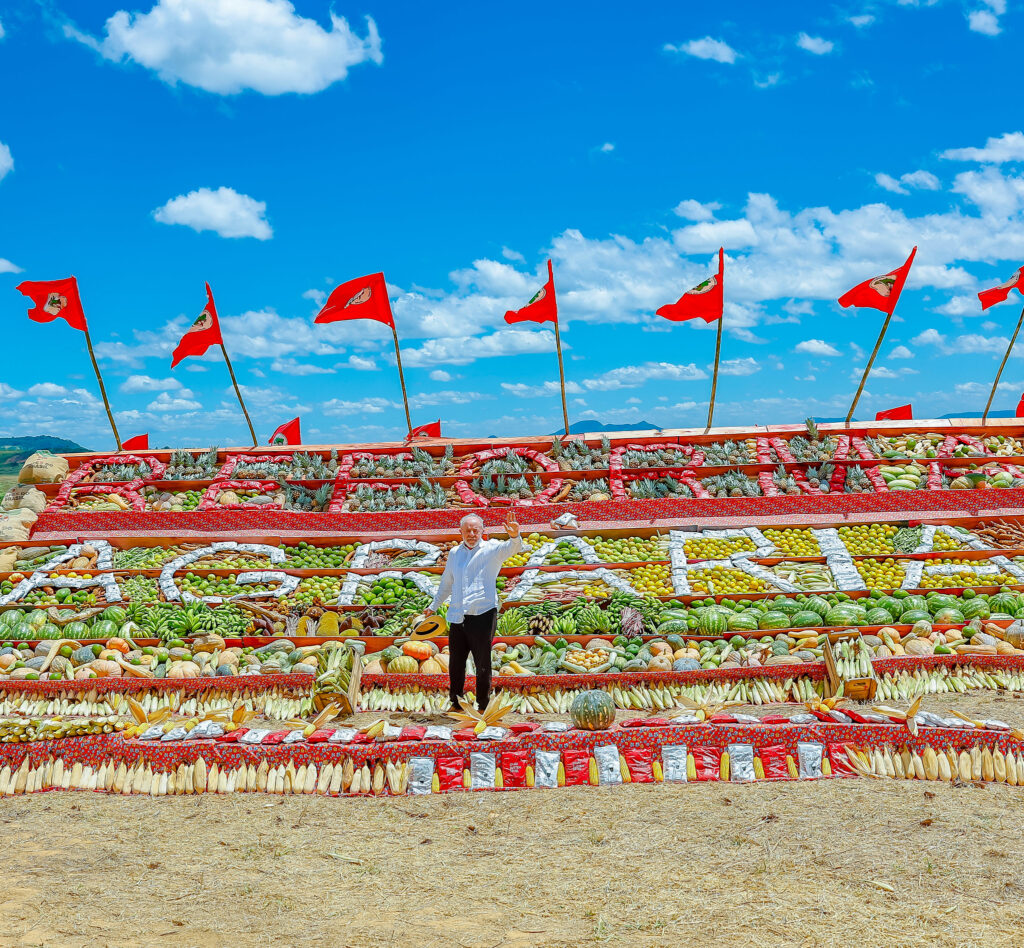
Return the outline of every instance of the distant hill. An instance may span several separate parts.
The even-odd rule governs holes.
[[[72,441],[52,436],[0,436],[0,474],[18,474],[25,460],[37,450],[47,450],[53,453],[70,453],[85,452],[90,450]]]
[[[660,427],[645,421],[627,424],[607,424],[594,421],[583,421],[570,424],[569,429],[570,434],[577,434],[603,431],[607,432],[618,431],[647,430],[659,431]],[[552,432],[552,436],[562,435],[563,431]]]

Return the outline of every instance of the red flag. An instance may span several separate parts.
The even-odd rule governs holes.
[[[908,420],[912,419],[912,406],[909,404],[876,413],[875,421],[886,420]]]
[[[208,301],[206,307],[185,334],[173,352],[171,369],[186,357],[203,355],[210,346],[223,344],[218,318],[210,286],[206,283]]]
[[[301,444],[300,423],[300,419],[297,417],[290,421],[279,426],[271,436],[268,442],[269,445],[280,445],[282,444],[293,445]]]
[[[557,307],[553,275],[552,263],[550,258],[547,263],[549,276],[543,287],[532,297],[528,304],[520,309],[507,311],[504,317],[506,323],[512,324],[524,321],[530,321],[538,323],[550,322],[557,323]]]
[[[1018,417],[1024,417],[1024,394],[1022,394],[1021,398],[1017,406],[1015,416]]]
[[[676,303],[663,306],[655,312],[661,316],[672,321],[684,321],[698,317],[708,323],[722,318],[724,301],[723,285],[724,275],[724,250],[720,247],[719,256],[718,272],[686,292]]]
[[[149,444],[148,433],[130,438],[122,443],[122,451],[141,450],[149,450]]]
[[[394,321],[383,273],[374,273],[342,284],[335,288],[315,319],[315,323],[328,323],[338,321],[360,319],[371,319],[385,324],[394,329]]]
[[[26,312],[31,319],[38,322],[50,322],[59,316],[67,321],[74,328],[86,333],[87,325],[80,299],[76,278],[72,277],[54,281],[25,281],[17,286],[18,291],[32,300],[35,306]]]
[[[1011,291],[1015,288],[1024,294],[1024,267],[1019,267],[1010,279],[996,287],[977,293],[983,310],[1007,299]]]
[[[839,304],[844,307],[856,306],[876,309],[891,315],[901,293],[917,250],[915,246],[904,264],[890,273],[870,279],[854,287],[838,299]]]
[[[441,423],[439,419],[435,422],[422,425],[415,428],[410,431],[406,439],[407,442],[417,437],[441,438]]]

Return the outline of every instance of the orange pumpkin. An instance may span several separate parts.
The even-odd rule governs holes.
[[[433,646],[429,641],[421,640],[414,640],[403,643],[402,651],[405,655],[413,657],[418,661],[424,661],[432,657],[436,650],[436,646]]]
[[[131,649],[128,643],[121,637],[112,637],[106,641],[106,649],[115,650],[123,654],[127,654]]]
[[[665,653],[666,654],[671,655],[673,651],[671,646],[666,642],[653,642],[649,644],[649,649],[652,655],[655,656]]]

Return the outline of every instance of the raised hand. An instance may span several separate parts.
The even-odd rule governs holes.
[[[519,536],[520,532],[520,528],[515,516],[513,508],[509,508],[506,514],[505,522],[505,526],[507,533],[510,538]]]

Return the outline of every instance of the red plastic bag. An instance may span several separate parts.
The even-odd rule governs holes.
[[[281,730],[283,731],[274,732],[265,736],[260,742],[261,745],[272,745],[281,744],[284,740],[291,732],[290,730]]]
[[[437,757],[436,764],[436,771],[438,778],[440,792],[446,792],[464,789],[463,778],[464,761],[462,757]]]
[[[452,733],[452,739],[459,741],[473,741],[477,740],[477,735],[474,727],[466,727]]]
[[[629,748],[621,752],[626,762],[632,783],[649,783],[654,781],[652,765],[653,759],[653,752],[646,748]]]
[[[850,744],[841,742],[832,742],[827,744],[827,752],[832,771],[832,777],[855,777],[860,776],[849,758],[846,749]]]
[[[214,738],[215,742],[222,743],[231,743],[238,742],[250,729],[245,727],[241,727],[236,730]]]
[[[403,727],[397,739],[399,741],[419,741],[424,739],[426,732],[426,727],[422,726],[410,726]]]
[[[639,718],[631,718],[618,722],[619,726],[623,728],[632,728],[644,726],[646,723],[645,719]]]
[[[508,730],[514,735],[532,732],[539,729],[540,725],[533,722],[518,722],[509,726]]]
[[[591,758],[590,752],[586,750],[565,750],[562,755],[563,764],[565,773],[565,782],[566,786],[589,784],[590,773],[589,762]]]
[[[709,718],[710,723],[717,724],[732,724],[737,723],[737,719],[732,715],[721,712],[717,712]]]
[[[529,761],[529,753],[525,751],[512,751],[502,753],[500,757],[500,764],[503,780],[503,788],[522,788],[526,786],[526,771]]]
[[[720,763],[722,751],[717,748],[697,745],[690,748],[694,758],[697,781],[717,780],[720,778]]]
[[[787,749],[781,745],[771,745],[759,749],[757,753],[761,760],[764,769],[765,779],[778,780],[793,779],[789,772],[787,764]]]
[[[305,740],[311,743],[327,742],[334,733],[334,729],[318,729]]]
[[[791,723],[788,717],[781,715],[776,715],[769,714],[761,718],[762,724],[779,725],[787,725]]]

